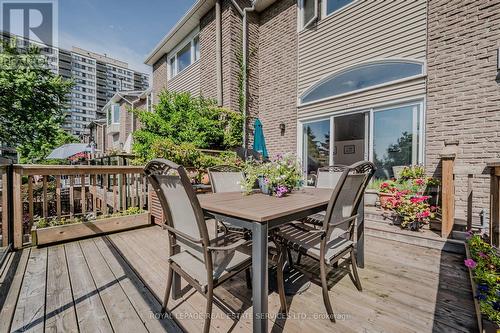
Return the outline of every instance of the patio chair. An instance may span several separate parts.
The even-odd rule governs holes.
[[[374,163],[362,161],[344,168],[329,202],[322,226],[318,228],[299,222],[282,227],[276,234],[282,252],[288,247],[319,262],[324,304],[331,321],[335,322],[333,312],[328,293],[327,276],[326,268],[335,264],[349,254],[352,271],[352,277],[358,290],[363,291],[356,267],[356,259],[354,253],[355,244],[354,239],[355,225],[358,209],[367,185],[375,171]]]
[[[184,168],[170,161],[162,159],[150,161],[145,168],[145,173],[158,197],[162,207],[165,218],[164,227],[168,232],[169,240],[169,269],[167,279],[167,286],[162,308],[162,312],[166,311],[172,285],[173,273],[177,273],[199,292],[206,297],[207,301],[204,328],[204,332],[209,332],[212,308],[214,297],[213,290],[222,283],[243,270],[249,270],[251,263],[251,256],[241,251],[243,246],[250,244],[246,239],[227,239],[226,235],[210,240],[203,211]]]
[[[213,193],[236,192],[242,192],[243,190],[242,184],[244,183],[245,177],[241,169],[233,166],[223,165],[207,168]],[[215,228],[216,235],[220,232],[219,226],[222,226],[224,233],[232,232],[244,235],[246,239],[250,239],[250,231],[243,228],[228,224],[220,221],[216,221]]]

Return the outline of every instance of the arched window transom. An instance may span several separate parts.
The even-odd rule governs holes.
[[[376,62],[361,64],[342,71],[331,76],[321,81],[306,91],[300,98],[300,103],[304,104],[348,93],[354,92],[404,79],[414,77],[423,74],[423,64],[415,61],[391,60],[385,60]]]

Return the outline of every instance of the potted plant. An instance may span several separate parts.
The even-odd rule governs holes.
[[[487,333],[500,331],[500,255],[498,249],[485,242],[479,234],[474,234],[469,231],[467,236],[466,247],[466,257],[464,264],[468,268],[473,292],[479,331]]]
[[[97,216],[91,213],[85,216],[69,218],[38,218],[34,223],[31,231],[32,235],[32,243],[36,245],[42,245],[85,237],[134,228],[150,224],[150,213],[139,208],[133,207],[121,212]]]
[[[415,193],[408,189],[396,192],[393,197],[388,199],[386,208],[393,210],[397,215],[400,221],[400,227],[415,231],[421,230],[422,226],[428,224],[435,215],[436,208],[428,203],[429,197],[421,194],[422,193]]]
[[[389,199],[394,197],[397,190],[396,184],[394,181],[390,180],[385,180],[387,181],[382,181],[379,185],[379,198],[380,204],[382,208],[387,208],[387,204]]]
[[[294,155],[290,154],[278,154],[272,161],[265,163],[254,161],[247,162],[244,168],[245,174],[245,182],[243,185],[246,193],[251,193],[257,183],[262,193],[273,195],[277,197],[281,197],[285,196],[296,188],[302,186],[302,171],[300,165]]]

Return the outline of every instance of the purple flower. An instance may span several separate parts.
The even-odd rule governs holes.
[[[478,254],[479,257],[484,258],[488,258],[488,255],[484,254],[486,253],[480,252]]]
[[[478,287],[478,291],[483,292],[488,292],[489,290],[489,286],[486,284],[479,284]]]
[[[470,229],[466,231],[466,238],[467,240],[471,238],[473,235],[473,233]]]
[[[280,185],[276,188],[276,196],[279,197],[283,197],[287,192],[288,194],[288,188],[286,186]]]
[[[493,309],[497,311],[500,311],[500,302],[498,301],[496,301],[492,303]]]
[[[487,296],[483,294],[480,293],[475,297],[479,300],[486,300],[487,298]]]
[[[468,259],[464,260],[464,263],[466,267],[474,269],[477,265],[477,263],[472,259]]]

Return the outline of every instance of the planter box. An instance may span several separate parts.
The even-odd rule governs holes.
[[[381,207],[385,209],[389,198],[391,198],[395,196],[393,193],[379,193],[379,198]]]
[[[377,203],[379,198],[378,190],[372,189],[367,189],[365,192],[364,198],[365,202],[364,202],[366,206],[372,206],[372,207],[376,206]]]
[[[480,306],[479,301],[476,297],[477,295],[477,286],[474,280],[473,276],[472,269],[468,268],[471,285],[474,299],[475,310],[478,324],[479,332],[484,333],[496,333],[500,330],[500,326],[493,322],[487,319],[482,317],[480,310]],[[466,259],[472,259],[468,244],[466,242],[465,246],[466,252]]]
[[[39,229],[33,226],[32,233],[32,245],[43,245],[93,236],[119,231],[131,229],[151,224],[150,212],[146,212],[141,214],[113,217],[105,218],[90,222],[70,224]]]

